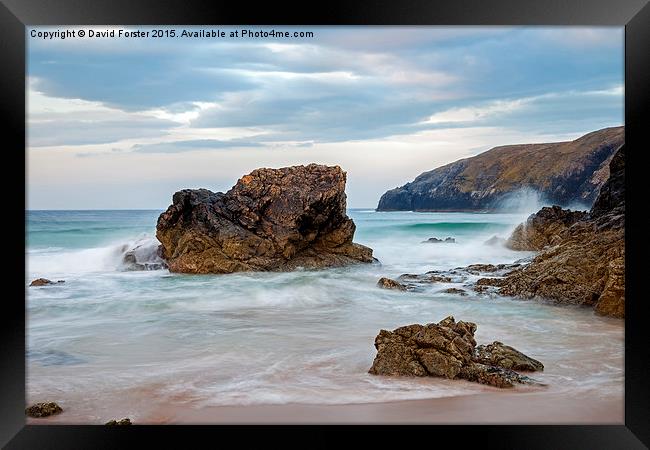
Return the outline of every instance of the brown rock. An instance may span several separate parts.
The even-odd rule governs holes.
[[[226,193],[214,193],[205,189],[179,191],[173,195],[173,203],[158,219],[156,236],[162,244],[162,255],[172,272],[201,273],[228,273],[240,271],[273,271],[340,266],[360,262],[373,262],[372,249],[352,242],[356,226],[346,214],[345,173],[341,168],[311,164],[277,169],[258,169],[241,178],[233,188]]]
[[[66,282],[63,280],[59,280],[55,282],[45,278],[39,278],[32,281],[29,286],[32,287],[32,286],[36,287],[50,285],[64,283]]]
[[[554,300],[559,303],[594,306],[597,313],[622,318],[625,314],[625,246],[624,223],[625,210],[624,193],[624,147],[621,147],[612,158],[610,166],[610,177],[602,189],[602,196],[598,197],[590,213],[574,224],[560,232],[558,240],[538,254],[530,264],[521,267],[506,275],[500,283],[499,294],[530,298],[545,298]]]
[[[404,285],[394,280],[385,277],[381,277],[376,285],[384,289],[393,289],[397,290],[406,291],[407,287]]]
[[[431,376],[455,379],[459,378],[500,387],[511,387],[515,383],[533,383],[534,381],[500,365],[501,362],[510,363],[504,358],[493,358],[494,361],[487,361],[488,358],[478,358],[476,354],[476,343],[474,336],[476,324],[468,322],[456,321],[450,316],[437,323],[424,325],[414,324],[398,328],[392,331],[381,330],[375,340],[376,356],[368,373],[376,375],[401,376]],[[502,351],[508,355],[521,355],[517,361],[527,357],[508,346],[511,352]],[[487,354],[484,350],[482,354]]]
[[[30,417],[37,418],[45,417],[61,413],[63,410],[57,403],[53,402],[45,402],[41,403],[37,403],[28,407],[25,411],[26,415]]]
[[[531,215],[524,224],[520,224],[514,231],[510,237],[506,242],[506,247],[515,250],[521,250],[538,251],[550,245],[558,244],[561,240],[561,234],[575,223],[583,219],[587,216],[587,212],[566,210],[558,206],[545,207],[536,213]]]
[[[534,359],[529,357],[515,349],[500,342],[496,341],[491,344],[477,346],[475,353],[475,362],[487,365],[498,366],[503,368],[512,370],[535,371],[542,371],[544,367],[542,363]]]
[[[130,419],[128,418],[122,418],[124,419],[116,420],[111,420],[104,425],[112,426],[127,425],[132,425],[132,423]]]
[[[498,287],[503,285],[506,281],[502,278],[482,278],[476,281],[476,287],[489,286],[494,286]]]

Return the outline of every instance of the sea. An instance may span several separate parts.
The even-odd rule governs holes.
[[[92,423],[118,413],[136,420],[145,417],[143,405],[152,401],[181,408],[200,408],[225,405],[303,404],[355,404],[469,395],[499,389],[468,382],[433,378],[392,378],[367,374],[375,356],[374,339],[380,330],[411,324],[437,322],[448,316],[478,324],[477,343],[503,342],[544,363],[545,370],[531,375],[549,390],[579,399],[588,396],[623,401],[624,363],[624,320],[596,316],[590,308],[555,305],[549,302],[476,294],[470,288],[466,297],[441,292],[452,284],[436,283],[421,292],[400,292],[377,288],[377,279],[433,270],[447,270],[476,263],[509,263],[532,256],[531,252],[519,252],[485,242],[493,236],[506,237],[529,213],[379,212],[371,208],[347,211],[356,224],[355,241],[373,248],[378,263],[311,271],[209,275],[172,274],[167,269],[132,271],[122,262],[125,251],[134,247],[156,249],[155,226],[160,210],[68,211],[26,211],[26,330],[27,398],[31,402],[55,400],[64,406],[66,415],[79,423]],[[44,287],[27,287],[31,280],[41,277],[66,282]],[[456,243],[422,243],[430,238],[454,238]]]

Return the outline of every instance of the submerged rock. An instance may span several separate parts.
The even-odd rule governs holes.
[[[111,426],[128,425],[132,425],[132,423],[130,419],[128,418],[122,418],[124,419],[116,420],[111,420],[104,425]]]
[[[57,403],[53,402],[44,402],[40,403],[37,403],[30,406],[25,410],[26,415],[30,417],[37,418],[45,417],[61,413],[63,410]]]
[[[63,280],[59,280],[55,282],[45,278],[39,278],[32,281],[29,286],[31,287],[32,286],[36,287],[49,285],[56,284],[65,283],[65,281]]]
[[[405,281],[412,281],[420,283],[439,283],[437,282],[447,283],[452,281],[451,277],[443,275],[441,275],[437,272],[430,272],[423,274],[403,274],[398,277],[398,280]]]
[[[452,379],[463,379],[502,388],[511,387],[516,383],[537,383],[533,380],[519,374],[501,364],[512,365],[507,357],[494,357],[482,347],[480,355],[477,351],[474,337],[477,327],[474,323],[461,321],[457,322],[450,316],[437,323],[424,325],[414,324],[398,328],[392,331],[381,330],[375,339],[375,347],[378,352],[368,373],[376,375],[399,376],[431,376]],[[522,356],[517,361],[523,361],[526,356],[512,349],[516,353]],[[498,355],[515,355],[515,353],[504,351]]]
[[[406,291],[407,287],[404,285],[394,280],[385,277],[381,277],[376,285],[384,289],[393,289],[397,290]]]
[[[454,294],[462,296],[466,296],[468,295],[466,291],[462,289],[456,288],[449,288],[442,291],[443,293]]]
[[[258,169],[243,177],[226,193],[215,193],[205,189],[179,191],[174,194],[173,203],[158,219],[156,236],[162,244],[162,255],[172,272],[199,273],[228,273],[242,271],[280,271],[300,268],[320,268],[373,262],[372,249],[352,242],[356,225],[346,214],[345,173],[341,168],[311,164],[277,169]]]
[[[455,243],[456,241],[454,238],[450,237],[445,238],[444,240],[433,237],[432,237],[422,243]]]

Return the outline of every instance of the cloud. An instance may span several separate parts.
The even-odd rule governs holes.
[[[199,185],[210,188],[228,188],[238,176],[260,166],[276,167],[309,162],[339,164],[348,171],[350,205],[373,206],[383,189],[405,182],[425,170],[496,145],[562,139],[623,122],[623,33],[617,28],[553,27],[272,27],[279,30],[315,31],[315,38],[279,40],[259,39],[28,40],[28,145],[30,198],[43,208],[58,193],[70,197],[55,203],[91,207],[114,206],[116,201],[96,203],[101,191],[107,197],[156,189],[159,206],[164,207],[174,189]],[[147,207],[134,197],[126,206]],[[101,179],[103,188],[86,189],[79,186],[98,186]]]
[[[98,144],[115,142],[126,139],[153,137],[165,135],[169,130],[179,124],[173,121],[153,117],[145,114],[129,113],[113,108],[108,107],[98,102],[76,99],[64,99],[46,96],[34,88],[39,84],[34,80],[30,78],[27,96],[27,108],[28,112],[27,129],[28,146],[32,147],[66,145]]]
[[[242,140],[230,140],[226,141],[213,139],[203,139],[199,140],[178,141],[150,144],[137,144],[132,146],[132,151],[142,153],[179,153],[200,150],[233,149],[249,147],[262,147],[262,143]]]
[[[497,100],[481,106],[474,106],[454,108],[433,114],[422,123],[427,124],[447,124],[461,122],[465,123],[470,122],[474,122],[483,120],[504,114],[510,114],[520,109],[530,103],[531,99],[517,99],[515,100]]]

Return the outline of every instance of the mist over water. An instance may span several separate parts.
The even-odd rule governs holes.
[[[366,374],[375,355],[374,338],[379,331],[413,323],[436,322],[449,315],[478,324],[477,342],[502,341],[545,363],[545,372],[532,376],[569,395],[623,396],[623,323],[619,320],[595,316],[591,310],[497,297],[456,296],[440,292],[451,284],[435,284],[422,293],[385,291],[376,287],[377,278],[439,269],[444,270],[475,263],[509,263],[532,254],[516,251],[484,243],[494,235],[506,238],[512,229],[540,206],[528,207],[520,198],[521,211],[490,214],[385,212],[363,209],[349,211],[357,226],[355,241],[370,246],[381,263],[317,271],[216,275],[171,275],[167,270],[126,271],[121,262],[125,249],[140,245],[155,249],[155,223],[160,211],[32,211],[28,213],[27,264],[28,281],[40,277],[67,281],[60,285],[27,289],[28,400],[61,399],[71,417],[89,421],[102,415],[100,405],[137,420],[143,396],[195,408],[211,405],[286,403],[359,403],[463,395],[497,389],[463,381],[377,377]],[[431,237],[456,239],[454,244],[422,243]]]

